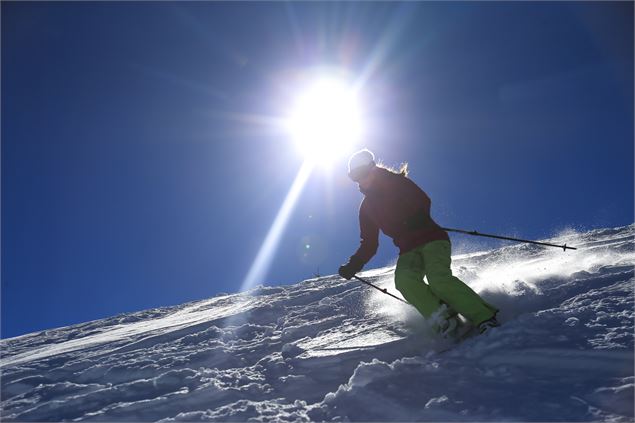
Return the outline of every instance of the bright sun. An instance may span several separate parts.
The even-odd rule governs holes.
[[[296,144],[306,159],[316,162],[328,163],[349,152],[352,147],[359,142],[362,131],[362,125],[356,92],[342,81],[332,78],[322,78],[317,80],[312,84],[298,97],[293,110],[287,120],[287,128]]]

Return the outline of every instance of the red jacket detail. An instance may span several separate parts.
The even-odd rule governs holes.
[[[400,251],[400,255],[428,242],[436,240],[449,240],[448,234],[430,217],[431,199],[413,181],[402,175],[394,173],[382,168],[374,168],[375,178],[372,188],[367,191],[359,209],[360,234],[361,238],[360,246],[350,260],[362,265],[366,264],[376,253],[378,246],[379,229],[391,238]]]

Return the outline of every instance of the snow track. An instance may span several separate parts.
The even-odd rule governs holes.
[[[501,310],[502,327],[454,346],[432,336],[427,322],[408,306],[354,281],[344,281],[336,277],[319,278],[284,287],[261,287],[247,293],[221,296],[180,306],[133,313],[2,341],[1,417],[3,421],[248,421],[411,421],[415,420],[438,421],[514,420],[527,421],[632,421],[635,379],[633,362],[635,225],[579,234],[571,232],[549,241],[577,246],[578,251],[562,251],[521,244],[487,252],[454,257],[454,272]],[[392,284],[392,268],[367,271],[363,276],[398,295]]]

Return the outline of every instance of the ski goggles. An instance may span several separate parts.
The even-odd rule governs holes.
[[[348,175],[351,180],[355,182],[358,182],[366,177],[370,172],[375,165],[374,163],[371,163],[365,166],[360,166],[353,169],[349,171]]]

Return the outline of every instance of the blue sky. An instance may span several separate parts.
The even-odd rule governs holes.
[[[298,75],[323,67],[338,68],[355,78],[364,77],[361,89],[366,133],[363,143],[388,165],[410,162],[411,176],[433,199],[433,216],[441,225],[532,238],[548,237],[568,228],[586,229],[633,223],[633,4],[629,2],[385,2],[341,3],[231,2],[68,2],[2,2],[2,338],[148,308],[176,304],[239,290],[304,160],[287,135],[265,118],[278,116],[287,108]],[[287,284],[310,278],[315,272],[332,275],[358,246],[357,209],[362,196],[346,177],[346,157],[339,157],[330,168],[314,170],[299,196],[262,283]],[[369,268],[392,264],[398,252],[385,236]],[[480,239],[452,236],[456,251],[493,245]]]

